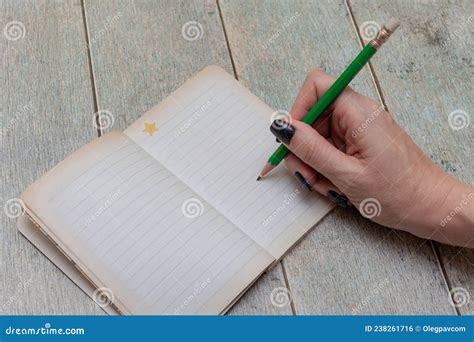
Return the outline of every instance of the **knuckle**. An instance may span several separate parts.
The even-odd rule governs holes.
[[[304,162],[314,168],[317,163],[319,159],[319,155],[317,145],[315,140],[311,139],[305,142],[304,142],[303,146],[302,157]]]
[[[314,68],[316,69],[312,69],[308,74],[308,79],[316,79],[320,77],[325,74],[324,70],[320,68]]]
[[[353,167],[347,168],[347,167],[341,172],[343,173],[340,178],[345,183],[344,186],[348,188],[351,192],[358,191],[361,189],[365,189],[370,188],[373,181],[373,177],[365,169],[358,167]]]

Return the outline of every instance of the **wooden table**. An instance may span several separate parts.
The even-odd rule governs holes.
[[[453,130],[448,121],[449,114],[456,111],[472,122],[474,118],[473,49],[474,2],[469,0],[452,2],[420,0],[344,1],[181,1],[53,0],[29,1],[7,0],[0,3],[1,25],[0,50],[2,54],[1,89],[1,143],[2,205],[9,199],[17,197],[33,181],[73,151],[101,134],[93,125],[93,114],[100,110],[108,110],[116,118],[112,129],[123,129],[203,67],[210,64],[219,64],[275,109],[289,109],[303,79],[312,68],[319,67],[336,76],[361,48],[365,28],[396,15],[403,24],[369,67],[365,68],[352,84],[356,90],[384,104],[397,120],[432,159],[448,172],[469,183],[473,183],[473,125]],[[229,314],[474,314],[474,250],[446,246],[374,224],[353,212],[336,208],[272,271],[264,275],[232,309]],[[1,215],[0,308],[7,314],[103,314],[102,310],[32,246],[17,233],[14,219]],[[271,291],[279,287],[289,288],[292,303],[282,307],[271,305]],[[471,300],[456,307],[451,303],[450,292],[470,295]],[[198,35],[184,37],[182,30],[192,20]],[[15,25],[21,33],[16,37],[7,26]]]

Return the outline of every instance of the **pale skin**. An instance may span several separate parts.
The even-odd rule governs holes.
[[[296,131],[287,147],[293,152],[284,159],[288,168],[293,175],[298,170],[314,190],[326,196],[331,189],[347,197],[349,203],[362,211],[361,203],[367,199],[374,199],[380,203],[380,213],[371,220],[385,226],[406,231],[422,238],[430,239],[452,245],[474,248],[474,187],[465,184],[446,173],[431,161],[407,134],[379,104],[349,88],[346,89],[312,127],[299,121],[314,105],[319,97],[331,86],[335,79],[318,69],[308,74],[291,110],[291,124]]]

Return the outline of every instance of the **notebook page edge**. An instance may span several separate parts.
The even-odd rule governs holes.
[[[94,291],[97,289],[88,281],[83,276],[75,267],[73,263],[64,254],[57,255],[58,250],[54,244],[44,236],[44,234],[36,228],[32,222],[24,215],[18,218],[17,223],[17,229],[24,237],[59,269],[77,286],[90,298],[94,301]],[[109,305],[104,306],[99,306],[103,311],[109,315],[119,315],[119,313]]]

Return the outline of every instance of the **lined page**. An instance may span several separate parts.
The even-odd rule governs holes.
[[[133,140],[243,231],[272,254],[275,258],[279,258],[333,207],[326,199],[301,187],[295,178],[282,169],[283,165],[273,171],[264,181],[256,182],[256,176],[270,154],[278,146],[269,131],[272,110],[220,68],[212,66],[206,68],[172,94],[163,102],[146,113],[124,132]],[[157,130],[144,135],[150,125],[155,125]]]
[[[272,257],[233,224],[146,152],[123,134],[115,131],[86,146],[67,159],[32,186],[23,196],[25,202],[33,213],[40,213],[38,219],[43,222],[48,232],[98,286],[109,288],[113,294],[115,304],[126,313],[137,314],[218,314],[273,261]]]

